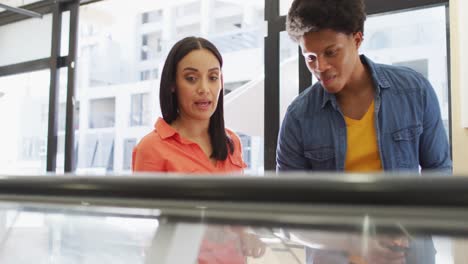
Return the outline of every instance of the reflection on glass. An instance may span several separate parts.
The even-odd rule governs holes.
[[[94,170],[89,160],[94,145],[95,153],[106,153],[99,163],[106,172],[125,172],[130,170],[128,163],[131,158],[130,146],[134,140],[138,141],[153,128],[153,124],[161,114],[159,104],[159,77],[167,52],[174,43],[184,37],[194,35],[202,36],[213,42],[222,53],[224,61],[223,72],[225,87],[225,122],[227,127],[243,135],[244,151],[249,166],[245,173],[261,173],[263,169],[263,92],[264,88],[263,75],[263,9],[264,1],[242,1],[238,2],[219,0],[181,0],[164,3],[159,1],[141,0],[137,4],[129,6],[125,0],[108,0],[87,5],[80,7],[79,46],[77,64],[78,84],[77,99],[80,103],[79,128],[77,132],[76,146],[78,169],[85,171],[89,169]],[[103,135],[112,138],[114,142],[99,142]],[[90,135],[98,140],[88,147]],[[101,147],[107,150],[101,152]]]
[[[0,78],[0,123],[3,124],[2,135],[0,138],[0,171],[4,173],[27,174],[38,174],[45,173],[46,169],[47,137],[48,120],[49,84],[49,80],[50,76],[49,71],[35,72],[4,77]]]
[[[446,16],[445,11],[445,5],[440,7],[428,8],[398,13],[372,16],[367,19],[365,26],[365,31],[364,35],[365,39],[361,48],[362,52],[376,62],[409,67],[423,74],[430,82],[433,86],[438,98],[445,128],[448,134],[449,104],[448,93],[447,62]]]
[[[2,242],[0,252],[0,261],[7,264],[30,263],[75,263],[99,264],[104,263],[190,263],[207,264],[220,263],[243,264],[269,264],[328,263],[336,264],[395,263],[393,262],[378,262],[377,259],[402,259],[397,263],[418,264],[453,264],[452,246],[466,244],[467,240],[462,237],[433,236],[427,233],[414,232],[397,223],[381,225],[375,225],[370,221],[363,219],[362,226],[357,225],[350,228],[338,225],[324,229],[312,226],[305,228],[290,228],[286,224],[274,227],[265,225],[247,226],[234,225],[227,223],[222,224],[178,221],[167,218],[157,210],[129,208],[58,206],[54,206],[2,204],[0,211],[0,238]],[[30,248],[25,252],[24,246]]]
[[[145,249],[149,247],[153,235],[158,225],[158,220],[149,218],[138,218],[109,213],[105,214],[89,215],[71,211],[67,213],[63,211],[58,213],[42,208],[40,212],[28,211],[20,208],[16,209],[8,209],[0,210],[0,217],[2,225],[1,239],[2,245],[0,252],[0,262],[5,264],[34,263],[65,263],[69,264],[88,263],[144,263],[145,255]],[[29,251],[25,252],[23,246],[27,246]]]

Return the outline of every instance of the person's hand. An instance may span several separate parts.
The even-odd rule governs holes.
[[[265,244],[254,234],[249,233],[244,231],[239,234],[241,248],[244,255],[244,256],[258,258],[264,255],[266,248]]]
[[[388,236],[380,236],[377,238],[371,238],[368,249],[367,256],[363,257],[368,264],[406,264],[406,255],[409,249],[409,241],[407,237],[399,236],[400,237]]]

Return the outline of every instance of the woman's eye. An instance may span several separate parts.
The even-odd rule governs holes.
[[[210,80],[215,81],[216,81],[220,78],[217,76],[212,76],[211,75]]]
[[[196,81],[196,78],[192,76],[189,76],[185,77],[186,80],[190,82],[192,82]]]

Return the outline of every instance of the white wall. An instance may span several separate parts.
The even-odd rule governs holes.
[[[468,130],[466,127],[468,115],[468,30],[465,26],[468,25],[468,16],[465,15],[468,10],[468,2],[465,0],[450,0],[450,7],[451,49],[451,84],[452,92],[451,96],[452,100],[452,140],[453,150],[454,174],[462,174],[468,177]]]

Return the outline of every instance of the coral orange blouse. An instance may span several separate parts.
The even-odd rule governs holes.
[[[192,173],[217,173],[242,172],[246,165],[243,161],[240,139],[234,132],[226,129],[227,135],[233,140],[234,148],[233,154],[228,154],[228,158],[223,161],[217,161],[215,166],[211,161],[199,146],[199,145],[189,140],[184,138],[173,128],[160,117],[156,122],[154,130],[143,138],[134,149],[132,155],[132,167],[133,171],[144,172],[169,172]]]
[[[154,131],[143,137],[133,151],[132,156],[132,169],[136,172],[169,172],[192,173],[219,173],[242,172],[246,165],[243,161],[241,145],[239,137],[233,132],[227,129],[226,132],[233,141],[234,146],[234,150],[233,154],[228,154],[228,158],[223,161],[217,161],[215,165],[211,161],[197,144],[189,140],[184,138],[173,128],[160,117],[156,122]],[[245,264],[245,258],[238,248],[239,239],[232,239],[221,243],[217,242],[213,242],[204,238],[201,243],[197,264]]]

